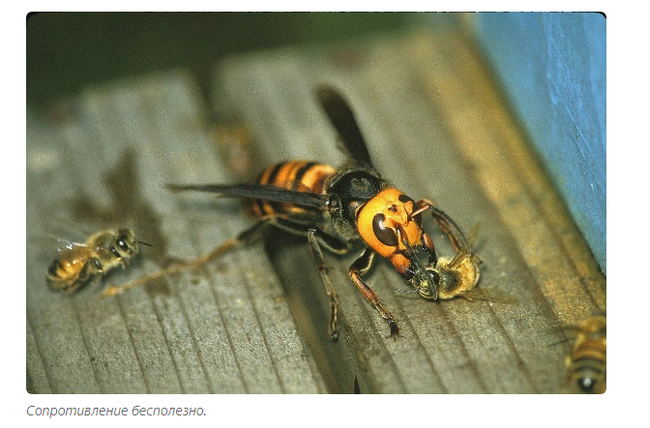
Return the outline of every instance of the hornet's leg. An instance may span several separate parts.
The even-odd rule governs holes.
[[[330,320],[328,330],[331,338],[335,341],[338,337],[339,331],[337,326],[338,314],[338,302],[336,293],[326,268],[323,254],[321,246],[323,246],[333,253],[339,254],[343,254],[347,252],[349,248],[347,242],[343,241],[339,238],[328,234],[319,229],[303,224],[292,221],[286,218],[279,217],[272,223],[277,227],[295,234],[305,235],[306,234],[315,259],[315,265],[320,276],[329,300],[330,310]]]
[[[427,210],[431,210],[434,220],[440,228],[448,237],[457,253],[470,255],[476,263],[481,264],[482,262],[481,258],[473,252],[471,248],[478,233],[479,224],[476,225],[466,238],[458,225],[444,212],[438,209],[428,200],[422,199],[415,204],[418,206],[418,212],[422,212]]]
[[[330,316],[329,331],[330,337],[335,341],[338,337],[339,332],[337,326],[338,302],[335,290],[327,272],[327,269],[324,262],[324,258],[322,250],[319,245],[319,241],[323,242],[325,236],[330,237],[319,230],[311,228],[308,232],[307,236],[313,252],[317,269],[326,290],[330,305]],[[333,242],[329,242],[325,245],[334,251],[343,252],[347,251],[347,245],[341,241],[338,248],[331,248]]]
[[[467,239],[457,224],[444,212],[436,207],[429,201],[425,199],[420,199],[416,204],[419,212],[430,210],[435,221],[443,232],[447,235],[455,249],[458,253],[462,250],[469,250],[470,246]]]
[[[297,222],[285,217],[275,216],[269,222],[274,226],[286,231],[303,236],[306,234],[315,259],[315,264],[324,286],[329,299],[330,309],[330,320],[328,329],[330,336],[333,340],[337,340],[339,332],[337,327],[338,313],[338,302],[336,293],[327,271],[321,246],[336,254],[343,254],[347,252],[349,248],[347,242],[343,241],[338,237],[327,234],[321,230],[302,223]]]
[[[197,268],[219,257],[234,248],[250,244],[261,237],[264,230],[267,226],[274,223],[275,217],[268,217],[260,220],[251,227],[243,231],[236,237],[227,240],[210,252],[192,260],[186,260],[178,261],[163,269],[150,275],[144,276],[134,281],[118,286],[111,285],[105,288],[101,297],[107,297],[119,294],[129,289],[137,287],[158,279],[180,272],[184,270]]]
[[[375,308],[388,324],[390,328],[390,337],[396,338],[399,334],[399,328],[393,317],[387,309],[382,304],[378,296],[367,284],[361,277],[361,275],[368,271],[374,258],[375,252],[369,248],[367,248],[358,259],[350,266],[349,273],[353,281],[359,290],[370,304],[374,306]]]

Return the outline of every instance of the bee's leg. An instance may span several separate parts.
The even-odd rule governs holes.
[[[121,266],[124,271],[128,266],[128,260],[122,257],[122,256],[115,247],[116,246],[111,246],[109,249],[110,251],[120,263]]]
[[[327,272],[325,264],[322,250],[319,244],[319,241],[323,242],[327,241],[325,244],[330,250],[341,253],[347,251],[348,247],[344,242],[336,240],[317,229],[310,228],[307,234],[314,256],[317,270],[325,287],[330,303],[330,318],[329,331],[330,337],[335,341],[338,337],[339,332],[337,326],[338,302],[335,290]]]
[[[354,283],[369,303],[371,303],[388,324],[390,328],[390,337],[396,338],[399,333],[399,328],[393,317],[387,309],[382,304],[378,296],[367,284],[360,276],[369,270],[375,255],[375,252],[369,248],[367,248],[362,254],[349,268],[349,273]]]
[[[249,244],[260,238],[265,228],[274,222],[274,217],[267,217],[258,221],[251,227],[243,231],[236,237],[227,240],[210,252],[195,259],[177,261],[169,266],[150,275],[144,276],[134,281],[118,286],[109,285],[102,293],[102,297],[106,297],[121,293],[129,289],[137,287],[158,279],[174,274],[178,273],[184,270],[197,268],[221,256],[234,248]]]
[[[79,273],[77,281],[79,284],[83,284],[91,280],[94,276],[98,275],[102,275],[104,273],[103,266],[98,258],[94,257],[89,259],[85,262],[83,267]]]
[[[87,260],[77,276],[76,280],[61,291],[68,293],[75,291],[81,287],[88,285],[99,280],[104,272],[102,265],[98,258],[93,257]]]

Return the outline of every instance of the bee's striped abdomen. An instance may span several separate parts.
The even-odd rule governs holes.
[[[568,368],[567,378],[569,385],[574,391],[590,393],[603,393],[606,389],[606,319],[603,315],[586,319],[582,324],[572,353],[568,356],[566,361]]]

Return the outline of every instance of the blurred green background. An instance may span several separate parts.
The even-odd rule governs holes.
[[[225,55],[300,43],[318,43],[344,40],[381,32],[401,31],[438,14],[401,13],[141,13],[43,13],[27,16],[27,103],[31,105],[42,103],[62,95],[70,95],[88,85],[162,69],[181,67],[192,69],[202,87],[207,87],[215,64]]]
[[[415,28],[432,30],[447,26],[461,26],[474,37],[522,125],[585,236],[602,268],[606,270],[606,72],[606,17],[598,13],[385,13],[370,12],[349,13],[47,13],[27,15],[27,104],[32,107],[47,105],[62,97],[71,97],[86,86],[160,70],[179,67],[191,70],[207,101],[211,92],[213,73],[218,62],[227,55],[288,45],[326,44],[390,34],[396,37]]]

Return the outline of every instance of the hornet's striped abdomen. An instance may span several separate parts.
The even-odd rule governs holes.
[[[335,169],[329,165],[308,161],[292,160],[272,165],[263,172],[258,180],[259,184],[277,187],[283,189],[320,194],[324,192],[328,178],[336,173]],[[304,207],[288,203],[272,202],[261,198],[250,201],[249,208],[252,214],[257,217],[279,214],[298,215],[313,211],[313,208]]]

